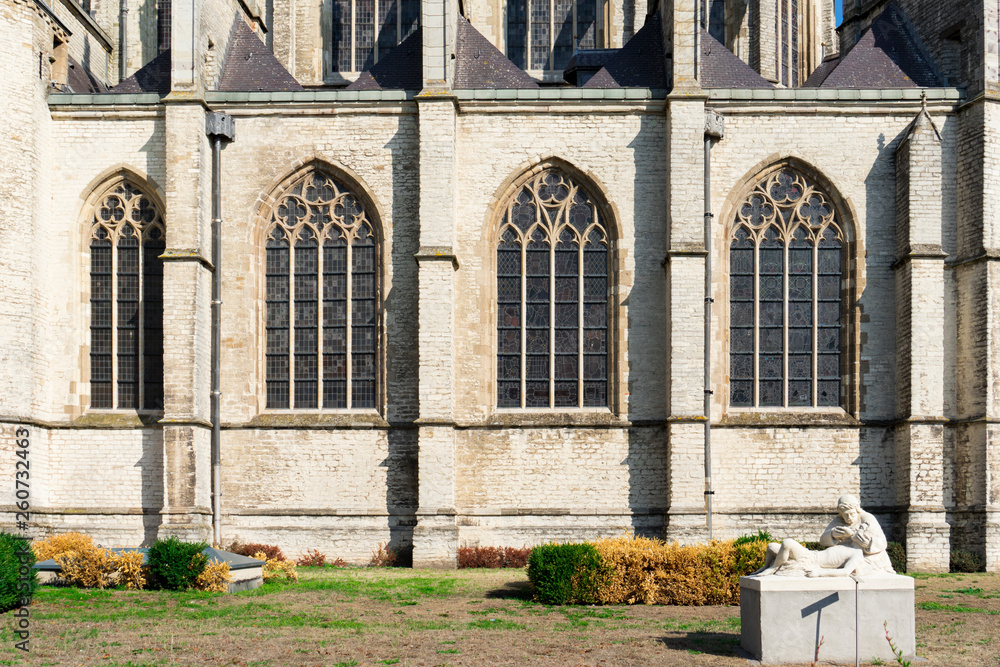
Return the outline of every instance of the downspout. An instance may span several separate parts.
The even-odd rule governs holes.
[[[127,17],[128,11],[127,4],[127,0],[120,0],[119,33],[119,82],[127,78]]]
[[[711,150],[713,140],[722,139],[724,132],[724,124],[723,117],[715,111],[706,110],[704,142],[704,241],[706,256],[705,266],[704,347],[704,464],[706,515],[708,538],[713,540],[712,511],[712,503],[714,492],[712,482],[711,407],[713,394],[711,379],[711,351],[712,329],[711,323],[712,307],[712,224],[714,217],[711,204]]]
[[[221,173],[221,153],[223,141],[229,142],[235,139],[235,125],[232,116],[217,112],[209,112],[206,117],[206,133],[212,142],[212,289],[211,312],[212,316],[211,373],[211,431],[213,544],[222,545],[221,520],[221,503],[222,499],[221,478],[221,434],[220,411],[221,387],[221,320],[222,262]]]

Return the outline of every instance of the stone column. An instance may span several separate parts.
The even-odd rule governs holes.
[[[449,87],[448,31],[445,26],[449,12],[447,0],[422,3],[424,90],[417,96],[420,156],[420,247],[416,257],[418,264],[418,343],[419,353],[418,496],[417,524],[413,534],[413,567],[456,568],[458,537],[455,494],[456,474],[455,451],[454,392],[455,353],[454,346],[454,272],[459,268],[455,255],[457,102]]]
[[[763,78],[771,82],[778,82],[780,71],[778,67],[776,22],[778,10],[778,0],[759,0],[756,4],[756,16],[752,16],[751,20],[755,21],[756,38],[751,45],[751,65],[755,67]]]
[[[987,571],[1000,572],[1000,448],[995,444],[1000,438],[1000,276],[1000,227],[995,214],[1000,208],[1000,190],[996,189],[996,175],[1000,169],[1000,105],[991,97],[979,97],[964,108],[958,117],[957,193],[957,251],[953,262],[957,318],[956,362],[955,501],[952,529],[954,546],[981,555],[985,559]]]
[[[674,0],[662,6],[664,31],[673,48],[673,88],[667,100],[667,173],[666,202],[668,213],[668,329],[667,426],[669,478],[666,536],[670,540],[701,541],[707,538],[704,466],[704,322],[703,318],[706,257],[704,238],[704,167],[705,97],[700,87],[697,36],[698,19],[696,0]]]
[[[898,422],[895,432],[896,503],[907,510],[903,519],[908,571],[948,572],[950,556],[950,528],[946,519],[945,497],[944,392],[942,379],[945,371],[945,253],[942,248],[942,161],[941,138],[925,108],[920,112],[898,147],[896,155],[896,213],[897,259],[895,265],[897,326],[896,369]]]
[[[175,535],[187,540],[211,540],[210,384],[211,324],[210,310],[211,290],[211,151],[205,132],[205,108],[200,38],[201,0],[173,0],[171,92],[165,99],[166,168],[165,201],[166,249],[164,255],[164,416],[162,420],[164,445],[164,503],[161,535]]]

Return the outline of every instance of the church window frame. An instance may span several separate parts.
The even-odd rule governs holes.
[[[496,339],[494,401],[497,411],[605,411],[613,409],[616,385],[615,364],[615,227],[605,200],[585,176],[555,161],[540,165],[514,183],[501,200],[493,242],[496,318],[493,326]]]
[[[263,224],[261,294],[262,407],[270,413],[378,412],[382,403],[384,355],[382,288],[383,246],[378,210],[365,190],[354,179],[332,167],[316,163],[288,178],[270,199]]]
[[[562,72],[575,51],[606,48],[606,30],[609,18],[610,4],[609,0],[508,0],[505,6],[504,32],[507,57],[517,66],[526,71],[535,73],[550,72]]]
[[[858,286],[857,246],[851,227],[851,210],[822,176],[792,160],[782,160],[752,177],[732,208],[726,232],[727,300],[726,318],[727,362],[727,410],[735,413],[791,410],[856,412],[853,381],[856,362],[856,309],[852,306]],[[780,399],[775,399],[774,384],[780,382]],[[770,369],[766,374],[761,360],[767,356]],[[765,269],[763,252],[771,255]],[[809,374],[800,372],[808,364]],[[780,353],[780,364],[773,358]]]
[[[107,412],[163,413],[163,254],[167,246],[163,207],[148,185],[129,175],[120,175],[96,191],[88,221],[87,249],[89,374],[89,410]]]
[[[420,27],[421,13],[419,0],[326,0],[325,6],[327,19],[324,20],[324,30],[329,47],[327,51],[327,73],[333,76],[353,75],[369,69],[387,54],[392,49],[414,33]]]

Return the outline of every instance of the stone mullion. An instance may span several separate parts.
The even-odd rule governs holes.
[[[111,409],[119,409],[118,343],[118,324],[119,320],[118,295],[118,229],[111,236],[111,296],[110,300],[111,320],[111,372],[112,396]]]

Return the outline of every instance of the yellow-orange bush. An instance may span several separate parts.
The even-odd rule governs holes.
[[[38,562],[54,558],[56,555],[72,551],[80,551],[95,548],[91,537],[78,532],[71,532],[59,535],[54,535],[44,540],[34,541],[32,545]]]
[[[144,556],[141,552],[131,551],[112,554],[112,560],[117,576],[115,583],[131,590],[141,590],[146,586],[148,572],[147,567],[143,565]]]
[[[295,563],[291,561],[280,560],[276,558],[269,559],[265,553],[261,552],[257,552],[251,557],[260,560],[265,561],[262,571],[263,580],[266,582],[279,578],[283,573],[287,581],[298,582],[298,578]]]
[[[623,536],[599,541],[594,543],[604,565],[611,574],[598,591],[598,600],[604,604],[618,604],[731,605],[739,603],[739,577],[762,567],[767,543],[759,541],[736,545],[731,541],[715,541],[706,545],[683,546],[652,539]]]
[[[196,578],[196,589],[211,592],[227,592],[229,584],[232,580],[229,563],[213,559],[205,567],[202,573]]]
[[[114,584],[116,568],[112,552],[92,545],[75,551],[67,551],[56,554],[54,559],[61,569],[61,577],[71,584],[83,587],[94,588],[104,588]]]

